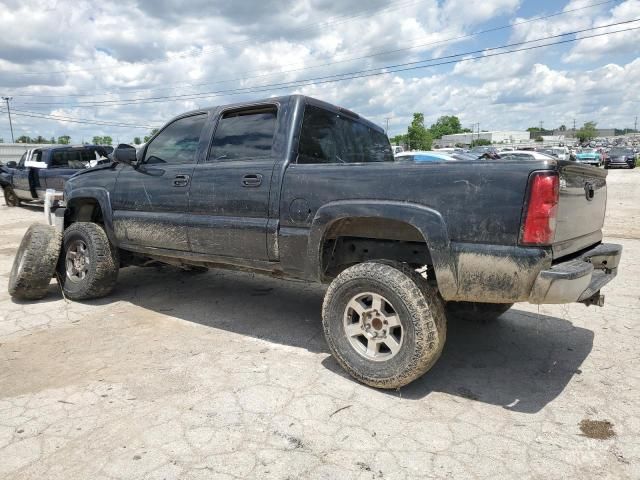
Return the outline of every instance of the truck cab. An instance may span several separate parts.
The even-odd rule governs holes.
[[[5,190],[5,199],[10,198],[14,199],[13,203],[24,201],[43,201],[46,190],[50,189],[62,192],[66,181],[77,172],[108,161],[108,155],[104,147],[95,145],[72,146],[44,145],[41,147],[29,149],[22,156],[18,162],[7,162],[0,174],[0,186]]]

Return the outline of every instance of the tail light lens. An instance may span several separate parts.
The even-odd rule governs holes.
[[[559,177],[557,173],[553,172],[538,172],[531,175],[529,179],[528,197],[526,206],[526,210],[521,231],[521,244],[526,245],[551,245],[554,238],[559,197]]]

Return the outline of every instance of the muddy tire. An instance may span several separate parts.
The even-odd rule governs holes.
[[[505,304],[479,303],[477,302],[448,302],[446,305],[446,312],[448,319],[464,320],[482,324],[492,323],[509,310],[513,305],[513,303]]]
[[[8,290],[11,297],[22,300],[36,300],[44,298],[47,294],[50,282],[55,273],[62,240],[62,235],[53,227],[48,225],[34,224],[26,232],[17,251],[9,278]]]
[[[102,227],[98,224],[86,222],[80,222],[71,224],[64,232],[62,250],[58,264],[57,272],[59,281],[66,297],[73,300],[83,300],[102,297],[110,293],[116,284],[119,268],[118,250],[111,245]]]
[[[7,186],[3,189],[5,204],[9,207],[16,207],[20,205],[20,200],[16,194],[11,186]]]
[[[334,357],[349,374],[359,381],[373,387],[389,389],[402,387],[423,375],[432,367],[441,355],[446,337],[446,320],[443,301],[435,289],[421,276],[408,266],[402,263],[385,261],[373,261],[359,264],[344,270],[330,285],[325,296],[322,313],[325,338]]]

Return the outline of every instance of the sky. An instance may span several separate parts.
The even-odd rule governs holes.
[[[427,127],[442,115],[458,115],[464,128],[479,124],[482,130],[521,130],[542,124],[547,129],[594,121],[602,128],[632,128],[640,109],[640,30],[627,30],[640,27],[640,0],[480,0],[370,0],[366,2],[351,0],[101,0],[0,0],[0,96],[11,96],[14,135],[70,136],[75,144],[97,135],[108,135],[118,142],[129,143],[180,113],[199,108],[296,93],[309,95],[353,110],[388,129],[390,136],[405,132],[414,112],[424,112]],[[5,106],[0,103],[0,138],[11,141]]]

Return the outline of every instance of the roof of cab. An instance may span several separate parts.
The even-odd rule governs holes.
[[[314,105],[325,109],[343,113],[346,117],[354,118],[361,122],[384,134],[384,129],[380,126],[371,121],[348,109],[308,96],[297,94],[292,95],[278,96],[228,104],[212,106],[185,112],[170,119],[163,126],[175,119],[199,113],[212,113],[221,108],[227,110],[231,110],[263,104],[283,104],[287,103],[292,99],[297,100],[302,103],[307,104]]]

